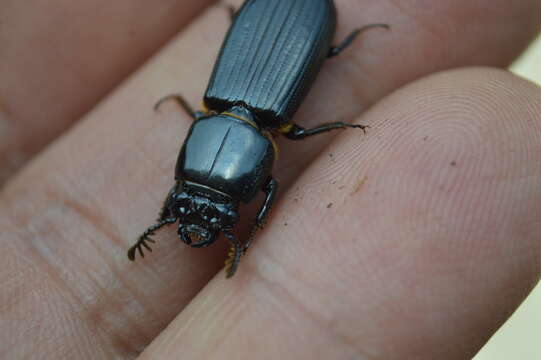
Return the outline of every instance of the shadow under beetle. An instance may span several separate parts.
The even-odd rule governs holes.
[[[150,236],[164,226],[179,222],[178,235],[183,242],[195,248],[206,247],[213,243],[222,232],[231,245],[226,265],[227,277],[234,276],[241,257],[251,244],[255,231],[263,226],[276,197],[278,182],[270,175],[278,149],[272,137],[281,134],[294,141],[336,129],[357,128],[364,130],[366,126],[334,121],[308,130],[290,121],[313,83],[325,60],[338,54],[348,46],[362,30],[375,26],[389,28],[384,24],[373,24],[355,30],[336,47],[331,44],[336,26],[336,10],[332,0],[247,0],[233,18],[233,24],[229,30],[218,57],[204,97],[205,111],[194,111],[180,95],[163,98],[156,106],[169,99],[175,100],[194,120],[178,156],[175,173],[176,182],[166,199],[156,224],[149,227],[128,251],[129,260],[135,260],[136,250],[143,256],[143,247],[151,251],[147,242],[155,242]],[[239,202],[247,203],[253,200],[259,191],[263,191],[266,197],[256,216],[251,236],[243,242],[234,237],[232,231],[239,218],[238,211]]]

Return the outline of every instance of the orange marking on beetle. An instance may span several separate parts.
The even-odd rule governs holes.
[[[278,132],[284,134],[289,133],[292,129],[294,126],[294,124],[290,122],[282,125],[278,128]]]

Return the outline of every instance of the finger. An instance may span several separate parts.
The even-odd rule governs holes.
[[[17,258],[46,254],[45,259],[38,259],[25,276],[18,276],[18,286],[24,289],[34,286],[47,295],[52,280],[44,274],[27,281],[27,277],[42,273],[41,268],[54,269],[54,273],[60,272],[66,289],[72,290],[71,297],[66,297],[55,306],[73,309],[63,315],[82,329],[79,333],[57,325],[58,336],[82,347],[88,346],[88,335],[98,331],[104,335],[91,346],[119,354],[131,353],[147,344],[201,288],[222,265],[225,251],[223,242],[205,251],[189,249],[178,244],[174,229],[163,230],[153,253],[142,262],[132,264],[127,261],[125,251],[130,244],[154,219],[172,182],[174,161],[190,121],[172,105],[163,104],[161,115],[151,112],[152,103],[165,94],[180,90],[194,104],[204,91],[208,75],[229,21],[223,10],[214,9],[195,23],[169,48],[140,71],[73,130],[11,182],[4,192],[5,228],[19,229],[12,253]],[[305,154],[301,147],[282,158],[290,171],[277,174],[284,178],[296,176],[317,150],[309,149]],[[327,90],[331,93],[338,90],[340,84],[331,82]],[[14,273],[22,273],[18,261],[9,269]],[[349,109],[339,102],[338,112]],[[39,305],[35,314],[42,314]],[[294,158],[298,163],[287,163]],[[23,322],[17,325],[23,327],[28,324]]]
[[[349,132],[341,136],[310,167],[288,193],[256,246],[243,262],[236,278],[227,282],[222,275],[216,277],[145,351],[141,358],[205,358],[266,359],[470,359],[519,304],[540,277],[541,245],[538,240],[541,187],[541,166],[538,160],[541,153],[541,89],[504,72],[486,69],[469,69],[449,72],[422,80],[399,91],[374,107],[361,120],[377,124],[375,132],[363,142]]]
[[[82,358],[128,358],[146,346],[223,265],[226,242],[215,244],[210,252],[188,248],[180,244],[173,229],[169,228],[158,234],[152,255],[131,263],[126,256],[127,247],[154,221],[173,180],[172,172],[180,141],[188,125],[174,116],[166,117],[153,111],[152,105],[165,93],[149,80],[164,74],[157,74],[146,67],[138,75],[139,81],[131,80],[116,95],[102,104],[9,182],[0,193],[0,225],[4,235],[0,238],[4,258],[9,259],[1,271],[5,296],[0,302],[10,313],[0,325],[10,333],[6,341],[15,357],[30,357],[37,349],[53,358],[64,358],[64,348],[50,338],[61,339]],[[209,33],[208,23],[227,28],[227,13],[221,8],[210,9],[208,21],[196,21],[190,29],[196,33]],[[28,338],[41,338],[46,338],[28,347]],[[193,44],[180,43],[181,51]],[[218,52],[217,48],[208,48],[209,55]],[[33,318],[21,318],[22,314],[31,313]]]
[[[4,2],[0,15],[0,45],[2,56],[0,67],[0,118],[2,131],[0,137],[0,182],[6,179],[31,156],[57,136],[108,92],[199,13],[210,1],[183,1],[161,0],[152,2],[144,1],[96,1],[88,2],[58,1],[53,4],[38,1]]]
[[[372,23],[386,23],[391,26],[390,30],[374,29],[361,34],[358,40],[338,57],[327,61],[315,84],[294,120],[306,126],[313,126],[323,122],[354,119],[383,96],[416,79],[438,71],[464,66],[486,66],[507,67],[523,50],[541,30],[541,2],[527,1],[520,4],[499,0],[495,2],[482,0],[476,1],[393,1],[377,2],[344,0],[336,1],[338,10],[338,29],[335,42],[345,37],[353,28]],[[285,141],[281,143],[283,153],[292,155],[281,159],[277,169],[287,175],[281,178],[282,183],[295,180],[299,171],[316,156],[334,134],[310,139],[301,146]]]

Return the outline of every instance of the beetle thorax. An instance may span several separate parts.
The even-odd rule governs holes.
[[[185,186],[182,192],[176,194],[174,203],[171,207],[172,212],[178,217],[179,221],[178,233],[181,240],[187,244],[196,247],[205,247],[213,243],[222,231],[227,231],[231,230],[238,220],[238,204],[232,201],[223,201],[227,199],[222,196],[212,196],[212,193],[203,193]]]

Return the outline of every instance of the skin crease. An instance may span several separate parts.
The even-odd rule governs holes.
[[[339,1],[339,38],[359,24],[384,21],[392,25],[392,31],[375,30],[365,35],[341,56],[328,62],[295,120],[305,126],[331,120],[348,119],[372,126],[368,135],[344,131],[329,145],[332,135],[291,144],[280,139],[282,152],[275,173],[281,184],[280,199],[267,226],[231,281],[218,272],[225,256],[224,241],[200,251],[180,245],[171,227],[158,236],[154,252],[135,264],[126,260],[125,250],[154,218],[170,186],[177,152],[190,121],[174,104],[165,104],[160,113],[151,112],[154,101],[165,94],[180,91],[195,105],[200,101],[228,20],[223,9],[213,8],[201,15],[166,48],[126,81],[9,182],[0,194],[0,220],[3,261],[0,274],[0,357],[22,359],[35,356],[59,359],[134,358],[147,346],[142,358],[206,358],[469,359],[519,304],[539,278],[539,213],[541,185],[539,178],[541,92],[538,87],[499,70],[476,68],[431,75],[384,97],[404,84],[447,68],[470,65],[507,66],[541,28],[541,3],[533,2],[478,1],[470,2],[385,2]],[[50,127],[65,128],[67,117],[57,116],[59,103],[28,106],[22,101],[35,93],[18,89],[13,98],[1,92],[2,109],[18,106],[48,116]],[[88,105],[111,86],[97,81],[83,93]],[[74,88],[58,82],[58,93],[69,94]],[[29,127],[39,143],[40,129]],[[51,72],[51,80],[70,73]],[[69,95],[65,108],[76,108]]]

